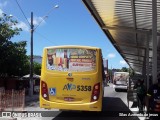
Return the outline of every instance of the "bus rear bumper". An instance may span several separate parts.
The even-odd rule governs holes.
[[[123,89],[127,90],[127,86],[121,85],[113,85],[113,88],[116,89]]]
[[[69,110],[73,110],[86,111],[102,111],[102,102],[100,100],[95,102],[85,103],[61,103],[53,102],[45,100],[43,98],[41,99],[40,100],[40,108],[53,109]]]

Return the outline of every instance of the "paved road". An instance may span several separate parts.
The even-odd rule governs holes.
[[[130,110],[127,106],[127,98],[126,100],[127,95],[126,91],[123,91],[115,92],[112,86],[112,84],[108,85],[110,86],[105,87],[104,97],[103,108],[103,112],[81,112],[65,111],[61,112],[57,110],[53,110],[58,112],[52,112],[51,114],[51,110],[40,109],[39,106],[39,101],[31,103],[24,109],[27,111],[47,111],[44,113],[52,116],[53,117],[29,118],[18,118],[18,120],[31,120],[29,119],[36,120],[72,120],[92,120],[107,120],[139,120],[139,118],[137,117],[118,117],[119,113],[125,113],[126,111],[130,111]],[[56,115],[53,115],[54,114]],[[113,117],[114,116],[116,117]]]

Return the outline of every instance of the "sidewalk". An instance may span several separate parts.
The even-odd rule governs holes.
[[[135,113],[135,111],[138,115],[139,111],[138,107],[132,107],[133,102],[129,102],[132,104],[129,105],[129,109],[133,112]],[[145,120],[147,118],[145,116],[143,117],[137,117],[141,120]],[[146,112],[146,108],[145,106],[145,110]],[[145,112],[143,113],[145,114]]]
[[[31,98],[28,94],[28,96],[25,96],[25,103],[27,103],[35,101],[39,101],[39,94],[35,95],[34,94]]]
[[[39,101],[39,94],[37,95],[33,95],[32,97],[28,96],[25,96],[25,107],[24,110],[30,103],[34,102]],[[19,120],[16,118],[8,117],[4,118],[6,117],[2,118],[0,116],[0,120]],[[21,108],[14,108],[15,111],[21,111]]]

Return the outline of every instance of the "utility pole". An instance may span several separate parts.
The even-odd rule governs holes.
[[[33,12],[31,12],[31,27],[30,25],[31,29],[31,41],[30,46],[31,44],[31,50],[30,63],[30,89],[29,94],[31,98],[33,95],[33,34],[34,30],[33,19]]]

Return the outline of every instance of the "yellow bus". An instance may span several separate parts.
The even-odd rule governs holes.
[[[65,110],[69,110],[92,111],[100,111],[102,110],[103,88],[103,83],[104,75],[101,49],[96,47],[84,46],[56,46],[52,47],[48,47],[44,48],[43,52],[42,65],[40,85],[40,108],[52,109],[52,108]]]

